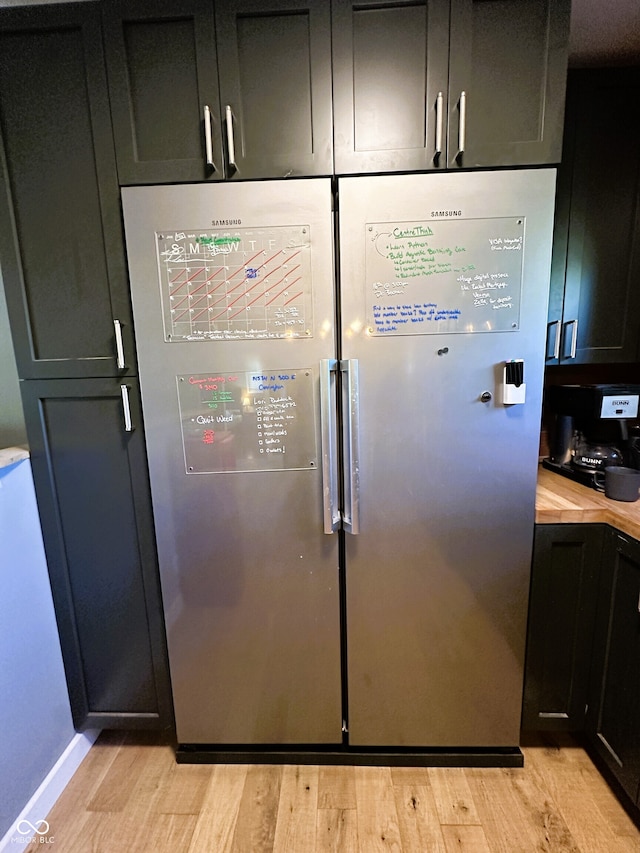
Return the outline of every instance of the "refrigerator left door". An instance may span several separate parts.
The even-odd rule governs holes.
[[[320,362],[335,354],[333,224],[330,180],[124,188],[122,195],[154,513],[161,575],[178,740],[182,744],[338,744],[342,734],[338,536],[323,533],[322,433],[320,411]]]

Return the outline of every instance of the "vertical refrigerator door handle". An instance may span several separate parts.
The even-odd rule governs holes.
[[[132,432],[133,430],[129,398],[129,387],[123,383],[120,387],[122,400],[124,423],[124,428],[125,432]]]
[[[440,156],[442,152],[443,115],[443,96],[442,92],[439,92],[436,101],[436,127],[435,150],[434,154],[436,158]]]
[[[339,528],[340,516],[338,505],[337,455],[335,389],[335,380],[337,373],[337,361],[333,359],[321,359],[320,364],[320,408],[321,430],[322,474],[323,506],[323,525],[324,533],[329,534],[334,533]]]
[[[204,115],[205,154],[207,167],[214,172],[216,168],[213,158],[212,129],[212,125],[211,112],[209,106],[205,105],[203,109]]]
[[[113,319],[116,349],[116,366],[118,370],[124,370],[126,367],[123,342],[122,333],[122,325],[118,319]]]
[[[343,529],[352,534],[360,533],[359,516],[359,478],[360,474],[359,433],[359,396],[358,363],[357,359],[349,359],[340,361],[340,369],[343,376],[342,389],[343,397],[344,441],[344,464],[346,476],[344,486],[344,496]]]
[[[237,170],[237,166],[235,156],[235,144],[234,140],[233,117],[231,106],[227,105],[225,110],[225,114],[227,137],[228,161],[230,166]]]
[[[459,144],[458,157],[464,153],[466,144],[466,92],[462,91],[460,95],[459,104]]]

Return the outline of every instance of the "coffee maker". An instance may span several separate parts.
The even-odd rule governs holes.
[[[545,407],[553,414],[554,424],[550,441],[550,457],[542,462],[544,467],[594,488],[600,488],[601,479],[595,475],[604,472],[605,467],[619,465],[631,467],[640,467],[640,434],[638,427],[640,385],[624,384],[600,384],[596,385],[563,385],[549,386],[545,393]]]

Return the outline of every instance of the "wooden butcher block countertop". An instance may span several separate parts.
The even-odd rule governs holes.
[[[606,523],[631,536],[640,541],[640,501],[632,502],[615,501],[608,498],[602,493],[539,466],[536,500],[536,524],[561,523]]]

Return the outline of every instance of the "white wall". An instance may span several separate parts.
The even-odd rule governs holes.
[[[75,736],[67,692],[29,459],[0,468],[0,807],[0,839],[6,833]]]

